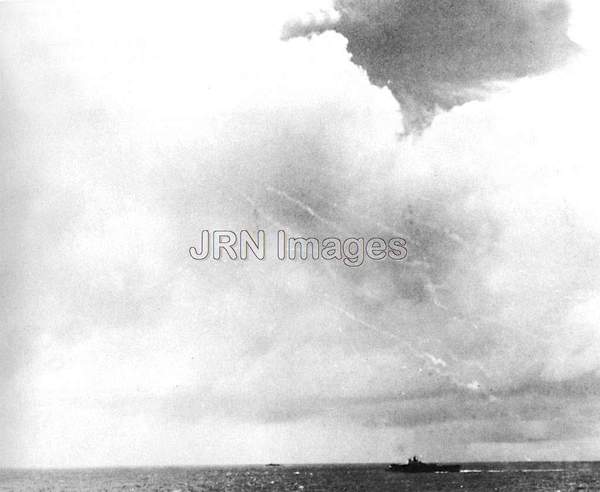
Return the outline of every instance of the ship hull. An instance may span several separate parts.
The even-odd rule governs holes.
[[[419,463],[417,464],[392,464],[388,466],[387,470],[392,472],[411,473],[441,473],[460,472],[460,465],[449,464],[447,465],[433,464]]]

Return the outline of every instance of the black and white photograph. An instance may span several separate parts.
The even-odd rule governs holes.
[[[0,491],[377,491],[600,491],[600,2],[595,0],[0,0]]]

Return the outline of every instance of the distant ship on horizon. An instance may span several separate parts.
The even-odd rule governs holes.
[[[390,464],[387,468],[387,470],[393,472],[416,473],[425,473],[448,472],[460,472],[460,465],[456,464],[448,464],[426,463],[422,462],[415,456],[408,460],[407,464]]]

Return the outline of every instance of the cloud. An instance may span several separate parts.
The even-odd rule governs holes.
[[[3,199],[13,234],[2,242],[8,285],[2,329],[22,342],[5,348],[4,398],[17,403],[0,416],[5,432],[24,444],[3,462],[23,464],[131,463],[132,456],[147,463],[181,463],[180,441],[199,455],[185,458],[214,462],[208,450],[234,444],[239,462],[257,461],[267,443],[253,438],[285,427],[289,453],[306,460],[317,455],[305,436],[320,436],[336,422],[361,445],[353,449],[358,460],[383,452],[379,439],[392,427],[412,445],[437,453],[437,429],[463,454],[482,443],[493,457],[499,442],[559,438],[534,421],[568,423],[569,418],[597,408],[599,267],[598,260],[597,153],[593,125],[581,115],[598,113],[597,79],[586,58],[562,71],[516,82],[507,90],[442,113],[420,135],[400,140],[403,105],[352,61],[352,40],[334,32],[282,42],[278,35],[285,18],[268,5],[235,20],[227,9],[204,12],[187,3],[180,11],[151,7],[144,17],[106,5],[56,12],[51,6],[17,5],[0,51],[12,88],[1,110],[18,112],[18,119],[1,119],[11,137],[1,141],[8,165]],[[267,229],[271,239],[278,226],[303,236],[404,236],[410,253],[404,262],[369,263],[357,269],[326,262],[193,262],[187,253],[203,229]],[[321,444],[318,456],[345,457],[342,438]],[[100,19],[119,19],[110,43]],[[455,82],[462,88],[481,80],[469,73]],[[490,428],[503,429],[508,415],[519,421],[504,433]],[[580,426],[595,436],[594,424],[582,417]],[[388,455],[398,444],[383,436]],[[148,429],[155,429],[162,439],[148,440]],[[515,12],[539,12],[529,3]],[[415,67],[417,77],[435,77]],[[443,73],[434,62],[430,73]],[[162,437],[174,446],[163,449]]]
[[[310,21],[292,21],[286,25],[283,35],[285,39],[333,29],[348,38],[348,49],[353,56],[353,61],[365,69],[375,85],[389,87],[401,104],[406,127],[410,129],[421,129],[430,124],[436,113],[485,96],[493,84],[518,78],[545,73],[563,64],[578,50],[567,34],[569,23],[569,5],[563,0],[510,0],[506,1],[452,0],[384,0],[375,2],[364,0],[339,0],[336,4],[337,16],[319,16]]]

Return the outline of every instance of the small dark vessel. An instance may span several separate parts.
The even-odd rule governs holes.
[[[280,464],[276,463],[269,463],[264,466],[271,467],[277,467],[281,466]]]
[[[447,464],[427,463],[421,462],[416,456],[409,459],[407,464],[390,464],[387,468],[388,471],[410,473],[424,473],[447,472],[460,472],[460,465],[456,464]]]

